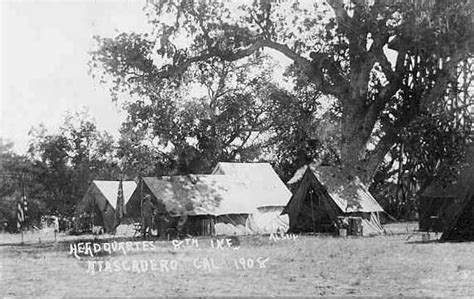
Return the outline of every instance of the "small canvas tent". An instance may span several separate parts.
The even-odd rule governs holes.
[[[457,182],[452,185],[452,195],[459,204],[455,204],[456,210],[449,218],[441,236],[441,241],[474,241],[474,144],[471,144],[466,153],[466,159],[468,166],[461,170],[460,174],[458,175]]]
[[[84,213],[87,213],[98,216],[92,219],[94,225],[99,225],[103,227],[106,232],[112,232],[114,228],[115,210],[117,202],[119,183],[119,181],[106,181],[94,180],[89,187],[84,196],[77,206],[75,214],[77,216]],[[126,208],[126,215],[129,216],[137,213],[136,208],[130,200],[133,193],[137,185],[134,181],[123,181],[123,188],[124,204]]]
[[[225,175],[237,178],[237,179],[246,181],[255,199],[253,203],[257,210],[253,217],[255,224],[261,233],[272,233],[278,230],[286,232],[289,227],[289,220],[287,215],[281,215],[281,213],[288,202],[292,194],[277,174],[269,163],[237,163],[219,162],[211,173],[215,175]]]
[[[291,184],[300,183],[285,209],[282,213],[289,214],[290,226],[290,232],[314,232],[327,233],[336,231],[338,222],[345,221],[359,224],[349,226],[350,228],[358,227],[358,231],[349,231],[349,234],[364,235],[380,234],[383,230],[381,226],[378,213],[384,211],[362,183],[358,177],[348,175],[339,169],[334,167],[320,166],[316,168],[311,165],[297,171],[295,175],[288,183]]]
[[[451,217],[452,217],[459,207],[461,202],[455,197],[456,189],[454,185],[452,184],[445,186],[440,182],[436,181],[425,189],[420,198],[418,209],[419,213],[419,230],[424,231],[442,232]]]

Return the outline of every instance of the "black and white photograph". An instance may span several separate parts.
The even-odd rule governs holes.
[[[474,0],[5,0],[0,2],[0,297],[373,297],[474,297]]]

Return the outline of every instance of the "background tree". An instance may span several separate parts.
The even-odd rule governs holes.
[[[14,153],[13,150],[13,143],[0,138],[0,219],[2,222],[6,221],[8,225],[6,230],[13,232],[17,230],[16,215],[18,201],[24,195],[27,197],[29,210],[27,214],[26,223],[27,226],[38,225],[41,217],[46,211],[46,207],[37,195],[41,193],[43,188],[35,180],[39,172],[32,162],[25,157]]]
[[[57,134],[51,134],[42,126],[32,129],[30,133],[32,137],[28,151],[30,158],[35,161],[35,166],[39,172],[36,179],[44,188],[41,198],[45,203],[47,208],[50,213],[66,216],[72,215],[77,202],[85,193],[89,185],[93,179],[118,179],[119,170],[113,159],[115,153],[113,143],[113,138],[106,133],[99,132],[87,112],[83,111],[72,114],[68,113],[65,117],[64,122]]]
[[[458,81],[449,84],[444,100],[432,105],[430,109],[417,116],[408,126],[398,133],[393,146],[376,174],[371,190],[378,200],[384,205],[384,209],[399,219],[414,219],[419,196],[432,183],[447,185],[456,180],[460,169],[467,163],[473,163],[465,160],[466,143],[472,140],[473,127],[471,114],[467,107],[472,107],[472,74],[474,70],[471,58],[467,59],[458,65],[453,77]],[[406,90],[412,88],[417,93],[421,92],[422,86],[403,86]]]
[[[435,115],[427,115],[420,117],[401,133],[398,142],[391,150],[385,161],[376,173],[374,183],[371,187],[371,191],[387,212],[398,219],[414,219],[419,196],[430,184],[434,183],[446,186],[456,180],[460,169],[467,163],[472,163],[472,161],[465,161],[465,155],[466,141],[469,137],[470,125],[461,125],[459,120],[452,113]]]

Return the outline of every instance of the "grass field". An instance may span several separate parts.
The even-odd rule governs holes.
[[[367,238],[347,238],[300,236],[295,240],[270,241],[268,236],[241,237],[239,249],[231,248],[218,249],[210,247],[210,239],[198,239],[198,245],[177,249],[168,241],[157,241],[145,250],[129,251],[126,256],[122,252],[78,259],[69,254],[70,244],[79,242],[71,238],[68,242],[32,243],[23,246],[7,244],[12,241],[4,238],[0,250],[1,296],[314,296],[400,296],[465,296],[474,295],[474,243],[453,243],[421,242],[421,235],[415,234],[404,226],[391,230],[389,235]],[[120,265],[115,268],[97,272],[98,262]],[[92,262],[96,262],[94,274],[89,273]],[[146,268],[139,263],[148,264]]]

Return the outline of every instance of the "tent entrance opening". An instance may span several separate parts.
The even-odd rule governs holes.
[[[303,202],[303,206],[301,210],[300,219],[306,223],[302,223],[301,227],[303,227],[305,232],[328,233],[333,231],[333,229],[331,217],[325,204],[325,199],[324,195],[321,191],[310,188],[306,194]]]

